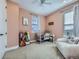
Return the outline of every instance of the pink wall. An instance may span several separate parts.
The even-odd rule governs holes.
[[[8,47],[10,47],[18,45],[18,38],[19,26],[19,7],[15,4],[8,1],[7,4],[7,8],[8,20],[8,42],[7,40],[8,44]]]
[[[19,15],[19,31],[26,32],[24,31],[28,31],[31,35],[32,32],[31,31],[31,14],[25,10],[20,8]],[[27,17],[29,20],[28,19],[29,25],[28,26],[24,26],[22,23],[23,21],[23,17]]]
[[[57,36],[55,37],[61,37],[61,36],[63,33],[63,20],[62,16],[63,16],[60,12],[56,12],[55,14],[50,15],[47,19],[47,30],[48,30],[54,34]],[[54,22],[54,25],[48,25],[49,22]]]
[[[64,18],[64,16],[63,18],[64,13],[69,11],[72,10],[73,6],[77,3],[73,3],[75,4],[72,4],[68,6],[67,6],[64,8],[62,8],[57,11],[53,13],[48,16],[47,15],[46,25],[47,27],[45,28],[55,34],[57,38],[64,36],[63,35],[64,27],[63,29],[64,25],[63,27],[64,21],[63,22]],[[50,25],[49,27],[48,23],[50,22],[54,22],[54,25]]]
[[[18,33],[21,31],[26,32],[24,31],[28,31],[30,33],[31,39],[31,40],[34,39],[34,33],[32,33],[32,24],[31,26],[32,20],[32,15],[36,15],[29,12],[28,11],[21,8],[16,4],[9,1],[8,0],[7,6],[8,20],[8,47],[12,47],[18,45],[18,41],[19,41],[18,37]],[[70,9],[72,9],[73,5],[63,8],[56,12],[51,14],[52,15],[46,16],[48,17],[41,16],[39,15],[41,19],[40,20],[40,26],[41,28],[40,33],[45,32],[43,31],[48,30],[56,35],[57,39],[58,37],[62,37],[63,33],[63,16],[64,12],[65,12]],[[23,17],[27,17],[29,20],[29,25],[25,27],[24,25],[23,27],[22,20]],[[50,25],[49,27],[48,23],[50,22],[54,22],[54,25]]]
[[[31,39],[34,39],[34,33],[32,33],[32,15],[36,15],[34,14],[33,14],[21,8],[20,7],[20,11],[19,18],[20,16],[19,23],[19,31],[25,31],[23,32],[28,31],[30,33]],[[42,16],[39,15],[41,19],[40,20],[41,32],[44,32],[45,30],[45,18],[46,17]],[[29,21],[29,25],[28,26],[24,26],[22,23],[22,21],[23,17],[27,17],[29,19],[28,23]]]
[[[16,4],[12,2],[8,1],[7,3],[7,7],[8,21],[8,47],[13,47],[18,45],[18,41],[19,41],[18,37],[18,33],[21,31],[26,32],[24,31],[28,31],[30,33],[31,39],[31,40],[34,39],[34,33],[32,33],[32,24],[31,26],[32,20],[32,15],[35,15],[33,14],[32,14],[29,12],[21,8]],[[41,19],[40,20],[41,31],[39,32],[44,32],[45,30],[45,28],[46,24],[45,26],[46,22],[45,24],[46,20],[44,16],[41,16],[39,15]],[[27,17],[29,20],[29,25],[25,27],[24,25],[23,27],[22,20],[23,17]]]

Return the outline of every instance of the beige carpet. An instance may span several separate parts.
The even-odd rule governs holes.
[[[19,48],[17,49],[12,51],[6,52],[6,53],[4,57],[4,59],[63,59],[63,58],[59,52],[58,51],[56,47],[55,48],[55,44],[48,42],[44,42],[46,43],[42,43],[40,44],[34,43],[30,45],[25,46],[27,47]]]

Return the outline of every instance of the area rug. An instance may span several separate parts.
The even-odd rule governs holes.
[[[4,55],[4,59],[63,59],[63,55],[62,57],[61,53],[58,52],[58,50],[54,44],[50,42],[43,42],[45,43],[41,43],[39,44],[35,43],[25,46],[27,47],[22,47],[15,50],[6,52],[5,57]]]

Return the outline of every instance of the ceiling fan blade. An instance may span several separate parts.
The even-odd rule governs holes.
[[[40,0],[40,1],[42,5],[45,1],[46,0]]]

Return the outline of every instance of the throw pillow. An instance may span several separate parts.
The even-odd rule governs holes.
[[[68,43],[73,44],[74,44],[74,40],[70,39],[69,38]]]
[[[68,43],[73,44],[78,44],[79,42],[79,40],[71,39],[70,40],[69,38]]]

